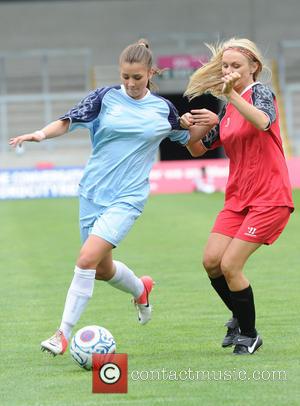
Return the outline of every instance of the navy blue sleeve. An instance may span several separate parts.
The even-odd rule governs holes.
[[[171,126],[171,129],[174,130],[181,130],[180,123],[180,118],[178,112],[176,108],[171,101],[170,101],[159,95],[155,94],[157,97],[165,101],[167,104],[169,108],[169,111],[168,120]]]
[[[254,106],[265,113],[268,116],[270,121],[269,120],[270,126],[276,119],[276,111],[274,101],[275,96],[274,95],[270,89],[270,88],[260,83],[257,84],[253,86],[252,99],[253,106]]]
[[[202,140],[203,145],[208,149],[212,149],[217,146],[219,146],[220,136],[219,132],[220,128],[220,123],[226,112],[226,105],[224,105],[221,111],[218,115],[219,119],[219,123],[209,131],[206,135]]]
[[[100,113],[102,100],[104,96],[112,87],[104,87],[90,92],[90,93],[64,115],[59,118],[60,120],[69,119],[73,123],[89,123],[96,119]]]
[[[177,130],[181,129],[180,126],[180,118],[177,110],[173,104],[168,100],[166,98],[166,101],[169,107],[170,111],[168,118],[169,123],[170,122],[172,130]]]

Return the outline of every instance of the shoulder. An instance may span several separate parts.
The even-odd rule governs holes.
[[[62,120],[65,119],[69,119],[73,122],[85,122],[87,123],[93,121],[98,115],[101,109],[103,99],[106,94],[113,89],[118,89],[118,86],[113,86],[109,87],[98,88],[93,90],[89,93],[76,105],[63,116],[59,118]]]
[[[258,83],[253,86],[252,93],[252,97],[251,95],[253,105],[260,110],[261,110],[269,116],[270,122],[271,124],[275,121],[277,116],[276,107],[277,104],[275,96],[271,89],[267,86],[260,83]]]
[[[121,87],[119,86],[109,86],[111,87],[107,87],[97,88],[89,92],[78,104],[78,106],[87,105],[93,106],[93,105],[101,103],[102,100],[105,95],[113,89],[119,90],[117,89]]]
[[[180,128],[180,120],[177,108],[175,107],[171,101],[161,96],[154,93],[151,93],[152,96],[156,97],[159,102],[160,100],[161,105],[166,107],[165,111],[166,117],[170,124],[172,130],[179,130]]]
[[[95,89],[94,91],[90,92],[88,96],[87,97],[95,98],[100,99],[102,99],[105,95],[111,91],[116,90],[120,90],[121,88],[121,86],[120,85],[116,85],[114,86],[109,86]]]
[[[276,97],[270,87],[264,84],[257,82],[259,83],[255,83],[252,88],[252,98],[256,98],[273,99]]]

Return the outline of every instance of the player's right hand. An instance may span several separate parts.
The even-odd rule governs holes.
[[[236,83],[241,77],[240,73],[236,72],[231,72],[223,77],[222,80],[223,83],[222,92],[226,97],[230,97],[231,93],[232,92],[234,88]]]
[[[40,142],[41,140],[41,138],[39,134],[35,133],[30,133],[26,134],[12,138],[9,141],[9,145],[10,145],[15,148],[18,146],[20,147],[22,146],[23,142],[27,141],[32,142]]]

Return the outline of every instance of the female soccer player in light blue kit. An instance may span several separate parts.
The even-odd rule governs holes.
[[[25,134],[10,140],[12,146],[19,146],[25,141],[40,141],[62,135],[81,127],[89,129],[92,145],[92,152],[80,183],[79,191],[80,201],[80,229],[83,244],[74,271],[74,276],[67,294],[61,325],[54,335],[41,343],[42,350],[46,350],[55,355],[62,354],[66,351],[73,327],[78,321],[92,295],[95,279],[107,281],[111,286],[129,293],[134,297],[138,312],[138,319],[141,324],[147,323],[151,318],[151,307],[149,303],[149,295],[153,286],[153,279],[148,276],[139,278],[123,263],[112,259],[112,249],[119,245],[143,210],[149,191],[149,174],[161,141],[167,137],[185,146],[191,146],[200,139],[201,133],[196,139],[185,130],[180,130],[178,112],[168,100],[154,94],[149,90],[152,76],[156,73],[152,63],[152,55],[146,40],[141,40],[124,49],[120,56],[120,70],[122,85],[94,90],[76,106],[58,120],[51,123],[35,133]],[[212,122],[208,121],[207,126],[203,125],[203,134],[216,124],[213,120],[216,115],[212,115]]]

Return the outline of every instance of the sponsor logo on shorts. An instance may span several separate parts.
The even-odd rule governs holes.
[[[257,237],[256,232],[256,228],[254,227],[248,227],[248,232],[246,232],[243,234],[251,237]]]

